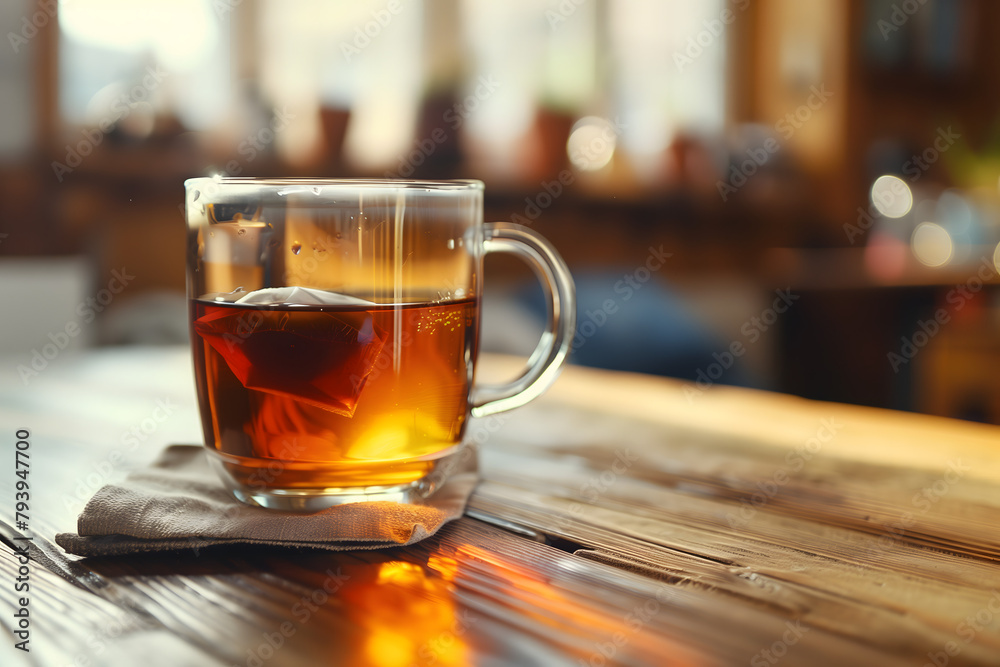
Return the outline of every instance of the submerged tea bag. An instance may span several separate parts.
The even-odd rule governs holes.
[[[262,289],[245,295],[233,302],[208,307],[206,314],[194,321],[194,330],[220,354],[239,381],[247,388],[298,399],[348,417],[353,416],[360,395],[386,340],[386,333],[375,325],[369,308],[376,304],[349,296],[298,287]]]

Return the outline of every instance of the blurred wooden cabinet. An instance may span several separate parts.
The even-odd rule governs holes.
[[[916,408],[921,412],[1000,424],[1000,319],[995,312],[988,321],[972,324],[956,324],[944,328],[930,340],[920,355],[916,375]]]

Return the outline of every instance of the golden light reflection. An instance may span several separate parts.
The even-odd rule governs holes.
[[[549,583],[538,578],[537,574],[507,561],[497,554],[472,545],[463,545],[456,550],[459,562],[466,563],[478,561],[491,565],[490,574],[506,581],[505,589],[513,596],[534,604],[524,611],[545,624],[556,625],[570,624],[574,627],[586,628],[595,635],[610,634],[623,629],[623,625],[595,610],[580,606],[577,602],[568,600],[558,589]]]
[[[428,567],[433,570],[446,581],[450,582],[454,581],[458,571],[458,562],[453,558],[436,554],[431,554],[428,559]]]
[[[567,649],[574,652],[582,664],[593,664],[592,659],[600,659],[602,664],[606,664],[606,653],[613,648],[616,661],[627,664],[630,659],[641,662],[638,657],[662,656],[666,642],[671,654],[671,664],[680,666],[700,664],[697,658],[684,647],[646,630],[646,626],[660,613],[662,604],[653,592],[628,612],[620,616],[607,614],[603,607],[581,604],[580,598],[567,596],[555,584],[540,577],[538,571],[520,566],[498,554],[473,545],[462,545],[454,553],[461,569],[472,569],[477,563],[487,566],[489,576],[503,582],[501,587],[505,593],[517,601],[517,613],[530,618],[539,625],[550,629],[546,636],[550,642],[558,634],[569,635],[573,638],[565,638]]]
[[[464,637],[469,625],[457,612],[452,593],[455,564],[452,559],[436,559],[430,573],[418,564],[402,561],[391,561],[379,564],[372,575],[364,581],[356,579],[343,590],[343,597],[354,622],[366,632],[352,665],[370,667],[408,667],[412,665],[434,665],[450,667],[471,664],[469,647]]]
[[[993,256],[993,262],[996,269],[999,274],[1000,272],[1000,244],[999,242],[994,251]]]
[[[580,579],[569,575],[564,586],[553,580],[553,572],[562,571],[558,566],[534,566],[468,543],[452,551],[429,554],[426,565],[399,560],[348,567],[349,578],[340,595],[351,625],[361,631],[334,645],[335,657],[354,667],[458,666],[475,664],[476,644],[501,642],[487,651],[503,653],[503,642],[538,639],[585,663],[615,655],[613,663],[658,664],[662,655],[670,654],[672,665],[688,666],[703,664],[684,643],[662,635],[662,614],[676,614],[677,610],[668,611],[669,594],[664,586],[651,584],[648,593],[620,600],[617,607],[592,590],[576,590]],[[460,589],[473,598],[485,596],[490,600],[490,611],[476,611],[456,603],[456,592]],[[518,621],[498,636],[497,622],[505,626],[504,617]]]
[[[900,218],[904,216],[911,210],[913,203],[913,194],[907,183],[898,177],[891,175],[883,175],[876,179],[871,188],[871,199],[874,206],[883,216],[891,218]]]
[[[914,230],[911,241],[912,252],[918,261],[929,267],[938,267],[947,264],[952,258],[954,251],[954,245],[950,233],[940,225],[932,222],[921,222]]]

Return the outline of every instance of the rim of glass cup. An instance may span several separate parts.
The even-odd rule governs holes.
[[[245,177],[223,176],[205,176],[187,179],[183,182],[186,189],[197,187],[207,188],[230,185],[235,186],[274,187],[293,186],[323,186],[383,189],[400,189],[434,191],[482,191],[485,187],[483,182],[475,179],[426,180],[414,179],[366,178],[285,177]]]

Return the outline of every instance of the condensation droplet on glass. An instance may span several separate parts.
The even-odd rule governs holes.
[[[296,242],[292,244],[291,249],[292,253],[296,255],[300,253],[302,247],[301,243],[297,242]]]
[[[200,197],[200,190],[194,190],[192,194],[193,194],[192,201],[197,201]]]
[[[209,234],[210,237],[214,237],[214,231],[210,231]]]
[[[342,233],[338,231],[335,235],[335,237],[338,241],[339,240],[342,238]]]
[[[237,235],[242,237],[246,235],[246,229],[242,229],[242,228],[238,230]]]
[[[319,186],[316,186],[312,187],[312,193],[316,195],[320,195],[322,191],[320,187]]]

